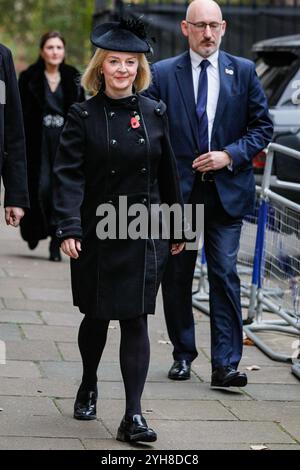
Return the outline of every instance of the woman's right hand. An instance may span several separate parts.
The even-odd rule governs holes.
[[[79,252],[81,252],[81,242],[77,240],[73,239],[65,239],[61,245],[61,247],[62,251],[68,256],[74,259],[78,259],[79,257]]]

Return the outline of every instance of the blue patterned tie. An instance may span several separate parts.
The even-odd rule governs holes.
[[[198,92],[197,101],[196,111],[198,119],[199,141],[200,146],[199,151],[200,151],[200,155],[208,152],[209,148],[208,128],[207,105],[208,84],[207,73],[207,68],[211,63],[205,59],[200,63],[201,70],[199,78]]]

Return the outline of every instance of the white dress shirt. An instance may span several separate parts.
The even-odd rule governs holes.
[[[207,107],[208,127],[208,131],[209,151],[211,148],[211,138],[214,121],[219,97],[220,87],[220,79],[218,59],[219,57],[219,50],[218,50],[206,59],[211,63],[207,68],[208,86]],[[190,55],[192,68],[193,80],[195,98],[195,102],[197,105],[198,86],[201,69],[200,65],[204,58],[197,53],[190,49]]]

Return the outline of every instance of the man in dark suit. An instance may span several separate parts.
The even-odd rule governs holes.
[[[0,176],[2,176],[5,189],[4,203],[5,209],[5,219],[7,224],[16,227],[19,225],[21,219],[24,215],[24,208],[29,207],[26,161],[25,142],[22,112],[15,70],[11,53],[6,47],[0,44]]]
[[[211,0],[193,0],[187,11],[186,20],[182,21],[182,32],[188,39],[190,50],[176,57],[153,64],[153,83],[148,92],[150,96],[163,100],[167,104],[172,146],[177,159],[182,191],[185,203],[204,204],[204,234],[210,290],[210,310],[211,332],[212,386],[246,386],[247,376],[237,370],[242,354],[242,319],[240,299],[240,284],[236,267],[243,216],[253,212],[255,193],[255,184],[251,159],[268,144],[272,138],[273,128],[269,117],[266,99],[255,71],[255,66],[251,61],[230,55],[218,49],[227,26],[217,3]],[[182,380],[190,378],[191,363],[197,355],[192,307],[192,284],[197,250],[183,252],[177,257],[170,257],[162,285],[165,315],[169,336],[174,347],[174,363],[169,372],[169,379]]]

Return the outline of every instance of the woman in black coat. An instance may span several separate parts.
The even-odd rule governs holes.
[[[25,141],[21,105],[14,64],[11,51],[0,43],[0,180],[2,175],[2,177],[5,188],[4,204],[5,210],[5,218],[8,225],[18,226],[21,218],[24,216],[24,209],[29,207],[29,202],[27,182]]]
[[[96,27],[92,37],[93,44],[98,48],[83,77],[83,84],[96,95],[85,103],[72,106],[62,136],[55,164],[55,188],[54,197],[58,228],[57,233],[62,240],[62,249],[71,259],[72,286],[74,303],[85,316],[79,331],[79,346],[83,363],[83,378],[75,400],[74,415],[75,419],[88,420],[96,418],[97,383],[97,369],[106,341],[109,320],[120,320],[121,334],[120,361],[126,395],[126,411],[118,431],[117,439],[124,441],[156,441],[156,433],[149,428],[141,412],[141,399],[149,364],[149,341],[147,327],[147,314],[154,314],[157,293],[170,248],[174,255],[182,251],[184,244],[177,242],[170,245],[170,239],[154,239],[147,232],[144,238],[135,239],[114,234],[113,227],[106,240],[99,227],[106,218],[96,217],[111,209],[115,209],[119,224],[126,215],[121,206],[121,195],[131,210],[136,203],[146,212],[146,223],[149,217],[150,205],[163,202],[169,204],[178,203],[181,210],[181,199],[175,161],[169,142],[165,105],[138,94],[150,84],[150,69],[144,53],[149,51],[149,44],[133,22],[123,22]]]
[[[55,235],[55,229],[53,222],[52,181],[53,164],[60,136],[69,107],[74,103],[84,100],[84,92],[80,85],[79,73],[74,67],[64,64],[65,52],[65,39],[57,32],[45,33],[40,42],[40,55],[39,60],[20,75],[19,86],[22,104],[25,128],[30,201],[31,208],[26,214],[21,223],[21,234],[24,240],[28,242],[29,248],[34,249],[40,240],[51,236],[50,249],[50,261],[60,261],[59,243]]]

